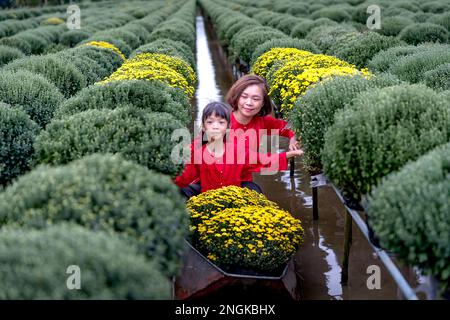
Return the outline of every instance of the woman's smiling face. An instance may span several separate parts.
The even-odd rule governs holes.
[[[263,97],[263,92],[259,85],[250,85],[243,91],[239,98],[238,103],[238,108],[237,112],[244,118],[252,118],[260,112],[264,102]]]

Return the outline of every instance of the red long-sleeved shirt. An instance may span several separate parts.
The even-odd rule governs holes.
[[[280,119],[277,119],[269,115],[263,116],[255,116],[249,123],[244,125],[239,123],[232,112],[230,117],[231,123],[231,129],[233,130],[235,137],[239,138],[240,136],[245,135],[246,144],[246,148],[255,151],[259,150],[262,135],[266,134],[270,135],[278,133],[278,135],[289,138],[295,137],[295,133],[291,130],[287,128],[288,122]],[[242,178],[242,181],[253,181],[252,172],[245,172]]]
[[[197,138],[191,145],[191,154],[190,163],[187,163],[182,174],[175,178],[175,183],[181,188],[185,187],[199,180],[201,184],[201,192],[219,188],[231,185],[241,186],[241,181],[249,181],[241,179],[253,172],[266,171],[278,171],[287,169],[287,160],[285,152],[277,154],[268,154],[264,155],[248,150],[238,150],[236,141],[225,143],[225,150],[223,156],[217,158],[212,155],[205,145],[201,146]]]
[[[291,130],[287,128],[288,122],[284,120],[275,118],[269,115],[263,116],[257,116],[253,117],[251,121],[247,124],[242,124],[238,122],[233,113],[231,113],[231,124],[230,128],[234,130],[241,129],[245,132],[248,130],[254,130],[259,133],[258,136],[258,146],[259,144],[259,140],[264,131],[260,129],[265,129],[267,130],[266,134],[273,134],[274,130],[279,130],[279,135],[285,137],[290,138],[295,137],[295,133]]]

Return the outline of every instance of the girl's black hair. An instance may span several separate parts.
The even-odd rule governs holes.
[[[230,123],[230,109],[226,104],[219,102],[212,102],[208,104],[207,104],[204,109],[202,115],[202,123],[203,125],[206,120],[206,119],[212,115],[215,115],[226,120],[229,125]]]
[[[207,104],[203,110],[202,117],[202,126],[203,126],[207,118],[211,116],[212,115],[225,119],[227,122],[229,128],[230,124],[230,116],[231,108],[226,105],[226,104],[219,102],[212,102]],[[206,144],[207,140],[202,128],[202,145]],[[224,142],[226,141],[227,135],[227,133],[224,137]]]

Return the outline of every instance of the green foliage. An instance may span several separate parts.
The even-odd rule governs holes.
[[[63,28],[62,26],[45,26],[34,29],[26,30],[18,33],[10,37],[6,38],[0,39],[0,44],[6,45],[18,48],[26,54],[40,54],[45,52],[47,48],[54,44],[58,42],[59,34],[62,32]]]
[[[64,45],[69,47],[73,47],[82,41],[89,38],[90,34],[87,32],[83,30],[68,30],[60,35],[59,42],[60,43]]]
[[[191,121],[190,106],[189,101],[184,93],[179,89],[170,87],[158,81],[138,80],[131,80],[127,81],[115,81],[100,85],[92,85],[81,91],[75,96],[61,104],[59,108],[55,113],[55,118],[61,118],[92,109],[107,109],[112,110],[121,105],[128,104],[132,105],[137,108],[146,110],[148,112],[164,112],[169,113],[185,125],[188,125]]]
[[[280,20],[274,27],[280,30],[285,33],[285,34],[290,35],[294,26],[301,21],[301,19],[287,15],[282,17],[281,18]]]
[[[326,7],[324,4],[320,3],[315,3],[311,5],[310,4],[309,9],[311,14]]]
[[[196,42],[195,39],[195,31],[194,26],[182,20],[178,19],[171,19],[162,23],[156,28],[152,32],[148,40],[150,42],[163,38],[182,42],[189,46],[192,51],[195,47]]]
[[[419,52],[425,49],[424,46],[418,46],[409,45],[405,46],[398,46],[389,48],[385,50],[382,50],[373,56],[373,58],[369,61],[368,65],[369,69],[373,71],[384,72],[388,71],[391,65],[395,64],[400,58]]]
[[[352,13],[352,20],[359,23],[366,24],[368,16],[367,12],[368,4],[364,2],[365,3],[359,4],[354,8],[354,9]]]
[[[394,16],[392,17],[387,17],[383,19],[382,18],[381,29],[377,30],[376,31],[381,34],[387,36],[396,36],[405,28],[415,22],[412,19],[400,16]]]
[[[91,84],[105,78],[113,73],[116,69],[122,65],[123,59],[117,54],[111,50],[104,48],[89,46],[78,46],[76,48],[65,50],[54,55],[62,59],[71,61],[86,78],[87,84]]]
[[[11,47],[16,48],[25,54],[28,55],[32,53],[32,48],[30,44],[25,40],[21,38],[15,37],[8,37],[6,38],[1,38],[0,41],[0,45],[2,45]]]
[[[0,45],[0,66],[1,66],[10,62],[10,61],[24,57],[24,56],[23,52],[16,48],[3,45]]]
[[[262,9],[257,8],[253,7],[242,7],[241,12],[247,16],[250,17],[252,17],[261,11]]]
[[[23,109],[30,117],[34,121],[42,128],[50,121],[57,106],[62,102],[64,98],[57,88],[45,78],[40,75],[24,70],[20,70],[16,72],[12,71],[2,71],[0,74],[0,101],[8,104],[14,107]]]
[[[169,177],[153,172],[142,166],[130,161],[126,161],[120,155],[102,155],[96,154],[70,163],[64,166],[51,167],[47,166],[40,166],[17,180],[0,194],[0,225],[10,225],[37,228],[42,228],[65,221],[76,223],[94,231],[115,231],[130,242],[136,244],[140,252],[155,260],[165,275],[172,276],[177,273],[181,265],[181,256],[184,250],[184,239],[188,233],[188,215],[185,208],[185,203],[177,188]],[[116,251],[115,255],[118,260],[121,256],[121,252]],[[150,263],[149,270],[153,269]]]
[[[412,83],[416,83],[422,80],[425,72],[437,68],[440,64],[450,63],[450,45],[445,45],[447,46],[438,47],[434,50],[420,52],[404,57],[400,59],[390,67],[389,72],[390,72],[396,75],[401,79]]]
[[[349,40],[341,45],[339,49],[334,52],[334,55],[346,61],[355,65],[359,68],[367,67],[368,61],[377,53],[388,48],[397,46],[402,44],[402,42],[393,37],[384,36],[374,32],[367,32],[359,34],[355,37],[350,38]]]
[[[182,165],[174,163],[171,158],[171,153],[176,144],[171,138],[173,131],[182,128],[182,123],[167,113],[153,112],[153,113],[127,105],[118,105],[116,110],[89,110],[61,119],[54,119],[38,137],[35,144],[37,163],[64,164],[92,153],[120,153],[127,159],[132,160],[151,169],[170,175],[175,175],[180,172]]]
[[[321,52],[326,53],[335,45],[339,37],[349,33],[356,33],[357,30],[352,25],[343,23],[336,26],[331,26],[327,25],[315,27],[306,35],[305,39],[313,42],[319,48]]]
[[[382,14],[386,17],[401,16],[406,18],[415,19],[416,13],[413,12],[403,8],[398,8],[392,7],[385,10],[384,10]]]
[[[415,161],[406,165],[399,171],[391,174],[384,178],[378,187],[372,191],[366,205],[366,210],[371,220],[371,224],[380,240],[381,245],[396,254],[399,259],[408,264],[419,267],[424,273],[434,276],[440,283],[441,289],[448,289],[450,285],[450,251],[448,245],[450,241],[450,212],[449,208],[450,190],[450,144],[446,144],[432,150]]]
[[[417,12],[422,10],[419,5],[420,4],[414,3],[414,1],[402,1],[397,0],[392,2],[389,7],[390,9],[393,8],[397,8],[404,9],[411,12]]]
[[[33,145],[36,136],[40,129],[38,125],[30,119],[28,115],[23,111],[16,108],[12,108],[8,105],[0,102],[0,163],[0,186],[5,186],[15,178],[28,170],[30,166],[31,158],[34,152]]]
[[[0,24],[0,37],[2,38],[11,36],[27,29],[37,28],[39,25],[38,21],[32,20],[23,20],[7,19],[9,20],[1,21]]]
[[[116,234],[89,230],[73,224],[63,223],[39,230],[16,228],[3,228],[0,232],[0,259],[2,266],[0,295],[1,299],[136,299],[169,299],[171,295],[171,283],[158,269],[158,265],[138,253],[134,246],[123,242]],[[71,264],[80,267],[80,290],[69,290],[65,285],[69,276],[66,272]]]
[[[252,19],[245,19],[241,18],[233,19],[229,18],[231,19],[228,19],[227,23],[223,25],[222,29],[224,34],[221,39],[221,42],[225,47],[228,46],[232,37],[241,31],[250,28],[256,27],[260,27],[261,26],[256,20]]]
[[[417,24],[412,24],[403,29],[400,33],[399,36],[400,39],[410,44],[417,44],[425,42],[439,42],[443,43],[447,42],[449,35],[448,31],[443,27],[435,24],[429,23],[415,23]]]
[[[305,38],[308,33],[313,29],[320,26],[337,26],[338,24],[337,22],[327,18],[320,18],[314,21],[310,20],[306,20],[298,24],[292,29],[291,33],[291,37],[300,38],[300,39]]]
[[[66,61],[53,55],[46,55],[44,56],[31,56],[16,60],[10,63],[3,68],[5,70],[11,70],[15,71],[20,70],[27,70],[34,73],[42,75],[57,87],[65,97],[70,97],[86,86],[86,79],[82,74],[70,61]]]
[[[316,172],[320,171],[322,167],[321,156],[323,148],[325,142],[324,137],[326,131],[334,122],[334,115],[347,105],[351,104],[353,99],[360,93],[369,89],[385,87],[400,84],[400,81],[392,75],[387,74],[374,76],[370,80],[361,76],[347,77],[336,77],[322,83],[308,90],[306,94],[298,98],[292,110],[289,115],[290,120],[296,133],[301,137],[304,152],[303,162],[308,170],[312,172]]]
[[[248,28],[244,29],[232,37],[230,44],[232,48],[234,55],[233,59],[238,57],[247,63],[250,63],[252,56],[253,52],[257,46],[266,42],[273,39],[288,38],[288,36],[278,30],[268,27],[256,27],[252,28]]]
[[[64,50],[70,48],[66,46],[58,43],[58,44],[55,43],[48,46],[45,51],[45,54],[50,54],[57,53]]]
[[[414,160],[431,149],[450,140],[450,107],[447,101],[440,95],[425,86],[420,85],[399,85],[365,92],[356,97],[351,106],[338,113],[335,118],[335,122],[328,130],[325,135],[325,142],[322,154],[322,160],[325,173],[348,197],[357,200],[378,184],[383,176],[399,169],[409,161]]]
[[[448,31],[450,32],[450,12],[448,12],[438,15],[433,15],[429,18],[427,22],[428,22],[439,25],[443,27]]]
[[[288,10],[285,12],[287,13],[297,17],[303,16],[307,16],[309,13],[309,8],[306,4],[302,3],[300,4],[294,3],[290,3],[289,6]]]
[[[132,49],[134,49],[141,45],[141,41],[140,41],[139,37],[128,31],[124,28],[116,28],[116,29],[100,31],[95,34],[95,37],[99,38],[104,37],[111,37],[122,41],[131,49],[129,53],[125,55],[128,56]],[[125,54],[123,51],[122,52]]]
[[[158,53],[178,57],[189,63],[194,69],[196,64],[194,56],[189,46],[182,42],[169,39],[159,39],[141,46],[134,50],[130,57],[131,58],[139,54],[144,53]]]
[[[446,3],[442,1],[432,1],[428,2],[428,1],[422,4],[421,5],[421,9],[426,12],[429,12],[437,14],[439,13],[443,13],[450,10],[450,4]]]
[[[351,16],[346,10],[337,8],[324,8],[314,12],[311,16],[311,18],[315,20],[321,18],[327,18],[334,21],[338,22],[342,22],[351,20]]]
[[[150,32],[143,26],[138,23],[133,23],[133,22],[124,26],[123,29],[128,32],[129,32],[138,37],[140,45],[141,44],[147,43],[150,36]]]
[[[425,72],[423,78],[423,82],[428,86],[437,90],[450,90],[450,63],[446,63],[439,66],[435,69]]]
[[[262,25],[267,25],[271,19],[272,19],[277,16],[274,12],[265,10],[253,15],[253,19],[257,21]]]

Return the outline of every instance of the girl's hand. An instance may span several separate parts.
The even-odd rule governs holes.
[[[293,157],[302,156],[304,152],[303,151],[302,149],[296,149],[298,150],[294,150],[286,152],[286,158],[288,159]]]
[[[300,143],[295,139],[297,138],[293,137],[290,139],[289,146],[289,151],[292,151],[300,149]]]

